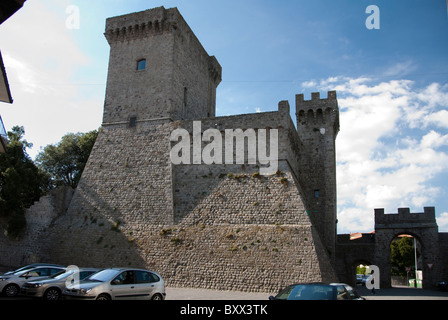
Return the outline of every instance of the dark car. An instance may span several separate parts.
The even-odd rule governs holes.
[[[448,281],[441,281],[436,284],[436,285],[439,290],[443,291],[447,291],[448,289]]]
[[[301,284],[297,284],[291,285],[282,290],[274,297],[272,296],[268,298],[271,300],[365,300],[351,287],[342,283],[303,283]]]

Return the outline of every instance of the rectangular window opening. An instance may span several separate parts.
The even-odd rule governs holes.
[[[129,127],[136,127],[136,125],[137,117],[131,117],[129,123]]]
[[[137,70],[145,70],[146,68],[146,59],[142,59],[138,61],[137,62]]]

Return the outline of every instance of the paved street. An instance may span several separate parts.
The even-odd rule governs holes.
[[[274,293],[252,293],[228,291],[222,291],[202,289],[182,288],[166,288],[167,296],[167,300],[267,300],[270,295]],[[364,287],[360,286],[356,288],[360,294],[368,300],[448,300],[448,292],[444,292],[429,290],[409,288],[400,288],[382,289],[376,290],[376,295],[372,295],[371,292]]]
[[[165,300],[268,300],[269,295],[273,295],[276,293],[252,293],[233,291],[224,291],[204,289],[188,288],[179,288],[167,287],[166,290],[167,295]],[[448,300],[448,292],[444,292],[429,290],[409,288],[400,288],[382,289],[376,290],[376,294],[372,296],[371,292],[364,287],[358,286],[356,289],[360,294],[368,300]],[[14,299],[0,296],[0,301],[17,300],[33,300],[30,298],[20,296]]]
[[[356,288],[360,294],[368,300],[448,300],[448,292],[443,292],[439,291],[411,288],[404,287],[400,288],[380,289],[376,290],[376,294],[372,295],[370,291],[364,287],[358,286]]]
[[[267,293],[253,293],[230,291],[223,291],[203,289],[183,288],[166,288],[167,300],[268,300],[268,297],[273,294]]]

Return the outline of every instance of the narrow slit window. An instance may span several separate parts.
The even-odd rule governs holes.
[[[319,190],[314,190],[314,196],[315,198],[319,198]]]
[[[142,59],[138,61],[137,62],[137,70],[145,70],[146,68],[146,59]]]
[[[137,122],[137,118],[135,117],[131,117],[129,123],[129,127],[135,127]]]

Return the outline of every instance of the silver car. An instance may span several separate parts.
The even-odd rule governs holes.
[[[42,266],[24,270],[6,275],[0,276],[0,292],[9,297],[13,297],[19,294],[22,286],[25,283],[32,280],[38,280],[42,279],[47,278],[66,269],[63,267],[56,267]]]
[[[33,269],[33,268],[46,266],[49,267],[61,267],[63,268],[65,266],[55,264],[43,263],[32,263],[34,264],[27,265],[15,270],[4,273],[3,276],[10,275],[17,272]]]
[[[146,299],[151,300],[161,300],[165,299],[165,286],[164,281],[160,275],[154,272],[142,269],[120,268],[105,269],[91,276],[77,284],[67,286],[63,293],[64,297],[68,299],[124,300]]]
[[[68,267],[66,271],[62,271],[46,279],[39,280],[27,282],[23,285],[20,292],[26,296],[37,298],[41,298],[45,300],[61,300],[63,290],[66,288],[66,285],[70,285],[74,283],[84,279],[101,270],[101,269],[90,268],[86,268]]]

